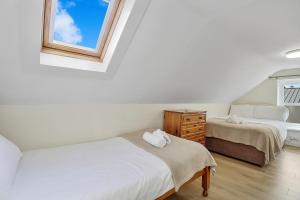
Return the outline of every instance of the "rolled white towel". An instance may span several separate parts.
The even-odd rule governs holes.
[[[166,140],[166,143],[169,144],[171,143],[171,140],[169,136],[166,132],[159,129],[157,129],[157,130],[153,132],[153,135],[160,137]]]
[[[143,135],[143,139],[150,144],[154,146],[159,148],[163,148],[167,144],[166,140],[162,138],[152,134],[153,133],[145,132]]]
[[[239,118],[235,115],[231,115],[227,117],[229,118],[226,119],[226,122],[236,124],[242,124],[243,122],[243,120]]]

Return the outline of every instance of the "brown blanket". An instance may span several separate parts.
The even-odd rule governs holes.
[[[166,163],[169,167],[172,173],[174,183],[176,191],[186,182],[193,177],[195,173],[202,170],[207,166],[216,167],[216,164],[212,156],[208,150],[201,144],[183,139],[170,135],[171,143],[165,147],[161,149],[153,146],[143,140],[142,136],[145,131],[139,131],[139,132],[127,134],[120,136],[148,152],[158,157]]]
[[[277,128],[270,125],[259,123],[254,123],[246,122],[242,124],[237,124],[229,123],[224,119],[215,118],[207,120],[207,137],[213,137],[221,139],[232,142],[239,143],[252,146],[260,151],[264,152],[265,156],[265,164],[268,164],[271,160],[275,159],[276,154],[279,153],[283,145],[283,141],[281,140],[279,132]]]

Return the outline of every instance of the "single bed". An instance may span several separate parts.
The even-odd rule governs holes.
[[[207,130],[206,147],[211,151],[249,162],[261,166],[266,165],[275,158],[282,148],[287,135],[286,122],[289,113],[287,108],[279,106],[249,105],[231,105],[230,115],[236,115],[244,122],[241,124],[228,123],[226,119],[227,117],[212,118],[207,120]]]
[[[23,152],[21,157],[19,155],[18,150],[14,150],[18,155],[14,157],[20,157],[13,180],[9,189],[1,191],[1,179],[0,182],[0,199],[11,200],[88,200],[144,199],[147,200],[160,199],[164,199],[177,191],[172,168],[163,160],[152,152],[151,153],[134,143],[134,141],[130,141],[130,137],[118,137],[100,141],[60,147]],[[197,146],[201,151],[198,156],[202,157],[205,163],[198,163],[198,170],[192,176],[188,177],[185,183],[202,176],[204,195],[207,195],[209,183],[210,167],[215,167],[216,165],[209,152],[201,145],[193,142],[192,145]],[[177,142],[187,144],[186,140],[176,138],[171,136],[172,142],[169,148],[176,144]],[[141,136],[142,132],[127,135],[134,135],[136,139]],[[192,162],[193,157],[187,155],[186,162]],[[1,139],[0,137],[0,151],[1,149]],[[174,154],[174,159],[176,158],[176,154]],[[188,145],[192,143],[189,141]]]

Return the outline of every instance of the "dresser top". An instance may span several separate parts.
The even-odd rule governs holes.
[[[163,110],[166,112],[172,112],[184,114],[204,114],[207,112],[205,111],[194,110],[184,109],[180,109],[176,110]]]

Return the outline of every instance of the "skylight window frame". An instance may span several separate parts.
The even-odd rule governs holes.
[[[54,35],[53,32],[53,28],[56,9],[56,4],[57,0],[44,0],[44,17],[43,22],[42,43],[42,47],[41,52],[48,53],[63,56],[90,60],[99,62],[103,62],[108,47],[114,31],[117,24],[122,11],[125,0],[109,0],[109,5],[98,39],[97,44],[95,49],[84,47],[77,45],[67,44],[63,42],[55,41],[50,37]],[[53,42],[50,41],[53,40]]]

